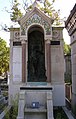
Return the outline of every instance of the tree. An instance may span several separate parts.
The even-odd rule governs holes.
[[[64,41],[64,54],[67,55],[71,55],[71,49],[70,45],[67,45]]]
[[[10,16],[11,21],[15,21],[16,22],[18,18],[22,16],[21,10],[17,7],[19,7],[19,4],[17,0],[14,0],[13,4],[12,2],[12,7],[11,12],[12,12]]]
[[[54,18],[54,25],[60,25],[61,24],[59,14],[60,14],[60,10],[56,11],[53,6],[53,5],[55,1],[56,0],[52,0],[50,3],[49,0],[44,0],[43,4],[44,2],[44,6],[42,7],[41,8],[42,12],[43,10],[45,14],[48,14],[48,16]]]
[[[5,72],[6,73],[9,69],[9,47],[6,46],[6,42],[2,39],[0,37],[0,75],[3,75],[1,74]]]
[[[60,25],[60,17],[59,16],[60,10],[56,11],[53,6],[53,5],[55,1],[56,0],[52,0],[50,3],[49,0],[36,0],[42,2],[43,5],[41,6],[44,6],[39,8],[46,14],[49,14],[47,15],[53,18],[54,18],[54,25]],[[17,0],[14,0],[12,7],[11,11],[12,9],[11,20],[16,22],[18,18],[22,16],[22,13],[20,9],[18,8],[19,4]],[[28,8],[28,3],[26,0],[24,3],[24,0],[23,1],[24,5],[23,7],[25,11],[26,12],[32,9],[33,8],[31,4],[29,7]],[[30,0],[31,3],[33,2]]]

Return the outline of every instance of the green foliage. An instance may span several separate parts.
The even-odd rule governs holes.
[[[12,102],[12,106],[9,112],[5,115],[5,119],[17,119],[18,109],[18,97],[15,97],[14,101],[13,99]]]
[[[67,45],[64,41],[64,54],[69,55],[71,54],[71,49],[70,45]]]
[[[43,0],[42,4],[44,4],[41,6],[44,6],[40,8],[45,14],[49,14],[47,15],[53,18],[54,18],[54,25],[61,25],[60,21],[60,17],[59,16],[60,10],[56,11],[53,6],[53,5],[55,1],[56,0],[52,0],[52,2],[49,2],[49,0],[44,0],[46,1]],[[17,0],[14,0],[12,7],[11,11],[12,9],[11,17],[10,17],[12,21],[16,22],[19,17],[22,17],[22,13],[20,9],[19,10],[19,5],[20,5]],[[24,4],[25,8],[24,6],[25,13],[26,12],[33,9],[33,7],[31,4],[28,8],[27,6],[26,2],[27,4],[26,0]]]
[[[0,113],[2,113],[4,109],[4,104],[0,103]]]
[[[72,84],[72,80],[71,73],[66,73],[64,74],[65,82],[66,83],[68,83]]]
[[[54,0],[51,2],[48,1],[50,0],[46,0],[44,3],[44,7],[41,8],[42,11],[44,11],[44,13],[48,14],[48,16],[52,17],[54,20],[54,25],[61,25],[60,21],[60,17],[59,16],[60,10],[56,11],[53,6],[53,5],[55,1],[56,0]]]
[[[56,119],[61,119],[61,113],[58,113]]]
[[[11,21],[15,21],[16,22],[18,18],[22,16],[21,10],[18,8],[19,4],[17,0],[14,0],[14,2],[12,6],[12,10],[11,8],[12,12],[12,13],[10,17]]]
[[[63,107],[56,107],[58,108],[54,109],[54,119],[68,119],[68,118],[62,108]]]
[[[6,42],[2,39],[0,37],[0,75],[5,72],[6,73],[9,69],[9,49],[6,45]]]

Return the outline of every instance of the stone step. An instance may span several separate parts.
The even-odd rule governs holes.
[[[47,111],[47,109],[39,108],[37,109],[33,108],[35,109],[29,108],[25,108],[25,113],[46,113]]]

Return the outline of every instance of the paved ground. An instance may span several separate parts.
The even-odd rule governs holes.
[[[63,109],[66,114],[68,118],[69,119],[75,119],[72,115],[70,111],[65,107],[63,107]]]

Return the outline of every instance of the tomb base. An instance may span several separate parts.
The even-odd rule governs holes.
[[[45,85],[43,86],[39,85],[41,86],[32,86],[28,85],[24,87],[20,87],[19,103],[18,108],[18,114],[17,119],[54,119],[53,116],[53,109],[52,94],[52,87],[50,86]]]

